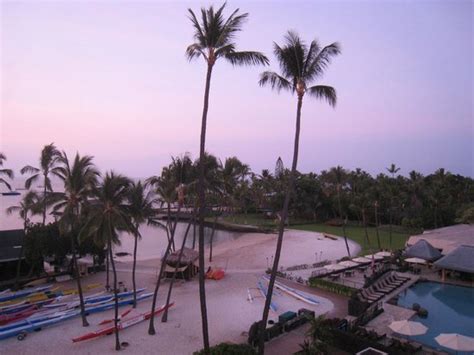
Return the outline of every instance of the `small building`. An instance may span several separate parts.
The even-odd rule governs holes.
[[[461,279],[474,280],[474,246],[466,245],[461,245],[447,255],[438,260],[434,264],[437,268],[441,269],[441,275],[442,281],[445,281],[447,272],[459,272]]]
[[[180,261],[179,258],[180,250],[175,251],[170,254],[167,259],[164,272],[165,272],[165,278],[172,278],[174,273],[176,272],[176,277],[188,280],[192,279],[198,272],[199,269],[197,265],[198,261],[199,253],[193,249],[188,248],[184,248],[182,253]],[[176,270],[176,266],[178,269]]]
[[[10,279],[14,277],[16,272],[16,267],[21,251],[23,241],[24,237],[24,231],[21,229],[14,230],[4,230],[0,231],[0,279],[5,280]],[[25,266],[25,262],[21,264]],[[23,255],[22,259],[23,261],[24,257]]]

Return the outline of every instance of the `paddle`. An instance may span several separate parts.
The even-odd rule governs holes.
[[[130,308],[130,309],[126,311],[122,314],[120,315],[118,319],[119,319],[119,320],[127,315],[131,312],[133,308]],[[101,325],[107,324],[113,322],[114,322],[115,319],[107,319],[109,320],[104,320],[98,324]]]

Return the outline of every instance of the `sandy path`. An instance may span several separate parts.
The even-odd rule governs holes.
[[[266,257],[272,257],[275,247],[276,235],[262,234],[247,234],[235,240],[221,243],[214,248],[214,260],[212,264],[227,268],[226,277],[220,281],[207,281],[206,286],[210,339],[212,345],[223,341],[246,342],[246,333],[251,323],[259,319],[263,308],[264,300],[256,289],[256,284],[266,268]],[[126,341],[131,345],[122,351],[135,354],[190,354],[201,347],[201,325],[197,278],[189,282],[177,281],[172,298],[177,304],[170,312],[168,323],[156,322],[157,335],[151,337],[147,333],[148,323],[141,323],[125,330],[121,335],[121,341]],[[71,343],[71,338],[98,329],[97,325],[101,320],[113,317],[113,310],[89,316],[90,327],[82,329],[80,319],[76,318],[36,333],[31,334],[22,342],[12,338],[0,342],[0,353],[23,354],[99,354],[114,353],[114,338],[110,336],[77,344]],[[284,249],[281,260],[283,266],[313,262],[315,250],[322,250],[328,259],[342,257],[346,253],[343,240],[332,241],[316,233],[295,231],[289,231],[285,234]],[[319,306],[312,306],[277,292],[273,300],[280,306],[277,313],[271,312],[271,318],[277,319],[277,315],[287,310],[296,310],[303,307],[313,309],[318,314],[328,313],[334,308],[331,301],[321,298]],[[146,260],[138,263],[137,281],[139,286],[146,287],[151,291],[155,285],[158,260]],[[124,281],[127,286],[131,286],[131,264],[120,262],[117,266],[120,281]],[[105,273],[88,276],[84,283],[103,282],[105,278]],[[158,304],[162,304],[165,300],[168,282],[165,282],[159,293]],[[137,306],[139,311],[148,311],[152,301],[144,301]],[[255,297],[251,304],[247,299],[247,287]],[[355,251],[358,246],[352,242],[351,247]]]

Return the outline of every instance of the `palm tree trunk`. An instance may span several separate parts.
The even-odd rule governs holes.
[[[136,229],[137,233],[134,237],[134,243],[133,262],[132,274],[133,294],[133,308],[136,308],[136,303],[137,305],[136,298],[136,263],[137,249],[139,233],[138,230],[138,223],[136,223]]]
[[[392,208],[390,205],[389,212],[389,247],[391,251],[392,243]]]
[[[370,246],[370,242],[368,233],[366,220],[365,209],[363,209],[362,212],[363,223],[365,234],[367,246]]]
[[[89,326],[89,324],[87,320],[86,315],[84,300],[81,282],[80,279],[80,274],[77,262],[75,240],[74,242],[75,237],[73,233],[72,233],[71,237],[71,241],[73,264],[77,285],[80,303],[81,316],[83,325],[85,327]]]
[[[199,241],[199,290],[201,314],[204,352],[207,354],[209,353],[209,341],[208,326],[207,311],[205,287],[205,270],[204,229],[205,201],[205,188],[204,184],[205,174],[205,166],[204,162],[205,156],[205,146],[206,132],[207,118],[209,99],[210,86],[212,71],[212,64],[208,64],[206,80],[202,118],[200,145],[198,192],[199,202]]]
[[[120,350],[121,349],[119,337],[118,324],[118,298],[117,277],[115,263],[113,259],[113,255],[111,241],[111,236],[109,235],[108,241],[109,253],[113,272],[114,282],[114,297],[115,301],[114,304],[115,314],[114,318],[115,336],[116,343],[115,347],[116,351]],[[110,220],[109,223],[109,232],[111,232]]]
[[[210,240],[210,249],[209,262],[212,262],[213,248],[213,240],[215,232],[217,220],[217,213],[214,219],[211,233]]]
[[[381,245],[379,233],[378,212],[377,203],[375,206],[375,223],[376,233],[377,239],[378,249],[381,250]]]
[[[154,292],[151,311],[151,315],[149,325],[148,334],[151,335],[157,334],[156,333],[154,325],[154,315],[156,307],[156,302],[159,289],[164,271],[167,259],[172,246],[172,235],[169,239],[168,244],[161,262],[161,264],[157,281]]]
[[[177,271],[180,265],[185,246],[185,245],[189,231],[191,226],[192,220],[188,223],[188,224],[182,243],[179,255],[178,254],[178,259],[169,287],[167,297],[165,310],[162,317],[162,322],[167,322],[168,313],[168,309],[170,302],[172,290],[176,276]]]
[[[338,202],[339,216],[343,221],[342,228],[343,232],[343,236],[347,252],[348,257],[350,257],[351,256],[350,251],[346,234],[346,224],[347,216],[344,220],[343,218],[342,213],[342,209],[340,195],[340,188],[338,184],[337,191],[337,198]]]
[[[109,252],[107,249],[106,256],[106,283],[105,287],[108,292],[110,288],[109,275]]]
[[[285,223],[288,213],[290,198],[293,191],[295,182],[299,147],[300,126],[302,102],[302,96],[298,96],[296,123],[292,168],[290,173],[290,177],[286,192],[281,219],[279,222],[279,231],[274,260],[270,276],[270,279],[265,302],[262,319],[260,326],[258,352],[260,355],[264,355],[264,349],[265,343],[264,334],[269,314],[270,305],[279,264],[282,247]]]
[[[43,227],[45,225],[46,215],[47,203],[46,199],[46,195],[47,191],[46,184],[47,175],[45,173],[44,180],[43,198],[43,204],[42,219],[42,223]]]

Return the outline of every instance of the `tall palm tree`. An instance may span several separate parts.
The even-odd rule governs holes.
[[[203,57],[207,66],[206,80],[201,127],[199,179],[198,184],[199,210],[199,288],[202,322],[204,350],[209,352],[209,343],[206,300],[205,295],[204,260],[204,215],[205,201],[204,182],[205,174],[203,160],[205,152],[205,144],[210,85],[213,68],[217,60],[224,59],[235,65],[243,65],[268,64],[269,62],[266,56],[261,53],[252,51],[236,51],[236,45],[233,41],[236,33],[240,31],[244,22],[248,18],[248,13],[240,14],[238,8],[225,20],[223,13],[225,6],[225,2],[216,12],[212,6],[207,9],[201,8],[201,23],[192,10],[188,9],[194,30],[194,36],[195,42],[188,46],[186,53],[189,60],[199,57]]]
[[[390,194],[389,216],[389,245],[391,249],[392,241],[392,234],[393,214],[393,210],[394,190],[391,188],[394,186],[392,186],[395,180],[395,174],[399,172],[401,168],[397,167],[393,162],[388,169],[387,167],[386,169],[391,175],[391,182],[389,190]]]
[[[66,153],[62,152],[58,158],[58,165],[52,169],[52,173],[59,178],[64,184],[64,192],[54,194],[57,201],[54,207],[55,212],[60,212],[59,226],[62,234],[71,236],[71,242],[72,258],[80,301],[81,314],[83,326],[88,326],[85,310],[80,275],[78,268],[76,255],[77,251],[77,235],[80,230],[80,222],[81,212],[84,206],[88,204],[88,197],[91,196],[93,187],[96,186],[99,173],[92,162],[93,156],[80,156],[77,152],[71,166],[71,164]]]
[[[152,191],[146,191],[140,180],[136,183],[131,183],[129,188],[127,197],[129,204],[127,208],[130,216],[134,225],[134,245],[133,260],[132,279],[134,296],[134,302],[133,307],[136,308],[136,281],[135,277],[136,267],[136,260],[138,241],[141,237],[139,226],[147,221],[155,215],[155,211],[153,207],[156,202],[156,199]]]
[[[23,258],[24,248],[26,236],[30,222],[29,218],[30,212],[32,216],[39,212],[39,198],[37,194],[33,191],[28,191],[23,197],[19,204],[20,205],[10,206],[6,211],[7,215],[10,215],[14,213],[18,213],[20,217],[23,221],[24,234],[17,264],[16,275],[15,280],[14,289],[18,288],[19,279],[20,275],[22,258]]]
[[[125,231],[130,232],[136,235],[138,232],[131,218],[128,206],[126,203],[130,195],[128,190],[131,183],[129,179],[121,175],[111,172],[106,174],[103,180],[97,187],[93,188],[93,193],[94,201],[89,207],[87,220],[81,230],[79,235],[80,239],[90,236],[95,237],[95,242],[99,245],[107,244],[107,247],[113,272],[114,282],[115,315],[114,320],[115,328],[117,328],[119,319],[118,310],[118,296],[117,275],[113,256],[112,245],[120,243],[119,236],[119,231]],[[119,332],[115,330],[116,350],[120,350]]]
[[[11,185],[1,176],[3,175],[7,176],[9,179],[13,179],[14,175],[13,171],[10,169],[0,169],[0,184],[4,184],[10,191],[11,189]],[[6,159],[6,157],[4,153],[0,152],[0,167],[4,166],[3,165],[3,163]]]
[[[279,230],[274,260],[262,318],[259,345],[259,354],[264,355],[264,331],[266,327],[272,295],[281,253],[285,223],[288,213],[290,198],[294,188],[297,169],[302,103],[306,93],[317,99],[325,99],[331,106],[335,106],[337,97],[335,89],[330,86],[320,85],[308,86],[313,82],[321,77],[333,57],[341,52],[339,44],[334,43],[322,48],[316,40],[312,41],[309,47],[303,42],[295,32],[289,31],[285,37],[285,43],[282,47],[274,42],[274,53],[280,65],[281,75],[271,71],[267,71],[261,74],[259,83],[262,87],[267,84],[278,91],[285,90],[296,93],[297,101],[296,123],[292,166],[283,207],[281,218],[279,222]]]
[[[60,155],[60,153],[55,146],[53,142],[43,147],[40,158],[40,168],[37,168],[30,165],[26,165],[20,170],[21,174],[29,173],[33,175],[28,178],[25,182],[25,186],[28,190],[33,183],[39,179],[41,174],[43,177],[43,191],[42,202],[43,206],[42,215],[42,224],[45,225],[47,207],[48,205],[48,193],[53,192],[51,181],[49,176],[56,164]]]

